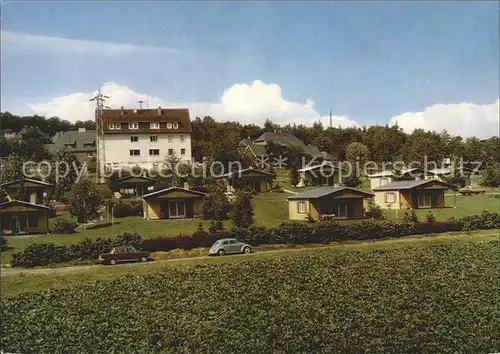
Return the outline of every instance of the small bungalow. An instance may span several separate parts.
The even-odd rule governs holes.
[[[385,170],[380,172],[369,175],[367,176],[370,180],[371,191],[378,187],[386,185],[390,183],[395,179],[396,175],[395,171],[391,170]]]
[[[325,216],[329,216],[339,219],[352,219],[364,217],[364,198],[373,198],[373,194],[349,187],[331,187],[327,188],[319,188],[296,194],[287,198],[289,206],[289,219],[294,220],[306,220],[310,217],[314,220],[320,220]]]
[[[238,188],[239,185],[244,185],[249,186],[252,191],[257,192],[264,192],[268,191],[268,183],[274,177],[271,173],[263,170],[257,169],[251,167],[249,168],[243,169],[225,174],[219,177],[225,181],[227,185],[227,192],[235,192]]]
[[[205,193],[178,187],[171,187],[162,190],[147,194],[142,196],[143,204],[143,217],[148,220],[168,218],[172,219],[191,218],[201,214],[202,210],[202,203],[205,197]]]
[[[470,185],[471,182],[469,177],[473,174],[474,170],[470,168],[466,167],[461,167],[456,169],[448,168],[439,168],[433,169],[428,171],[427,179],[432,179],[441,181],[445,182],[449,179],[455,177],[463,177],[464,181],[464,185]]]
[[[119,178],[113,183],[114,187],[119,190],[120,194],[125,195],[130,195],[138,197],[147,193],[148,193],[149,189],[157,184],[157,180],[153,178],[144,176],[135,176],[132,175]]]
[[[440,208],[445,207],[444,191],[450,189],[455,189],[454,185],[437,180],[405,180],[401,181],[395,181],[389,184],[372,189],[375,194],[374,200],[376,204],[385,209],[434,208]]]
[[[299,182],[297,187],[312,186],[338,186],[340,182],[340,176],[339,171],[332,163],[324,161],[323,163],[305,167],[298,170],[299,174]]]
[[[0,235],[16,235],[32,233],[41,234],[45,234],[49,232],[49,207],[45,206],[17,200],[12,200],[0,204]]]
[[[425,179],[425,171],[420,168],[417,167],[413,168],[401,169],[399,172],[398,180],[418,180]]]
[[[53,190],[54,185],[52,184],[33,179],[24,178],[4,183],[0,185],[0,191],[3,191],[6,195],[7,199],[10,200],[19,199],[24,200],[32,204],[40,204],[44,202],[46,198]]]

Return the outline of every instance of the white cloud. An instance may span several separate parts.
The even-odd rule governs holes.
[[[110,97],[105,104],[115,109],[123,106],[127,108],[138,107],[138,101],[141,100],[145,102],[143,107],[188,107],[192,117],[210,115],[220,121],[235,120],[245,124],[250,123],[263,124],[268,117],[275,123],[284,124],[292,123],[310,125],[320,120],[326,127],[329,123],[329,117],[320,115],[315,109],[315,103],[311,100],[307,100],[303,103],[288,101],[284,99],[281,87],[276,84],[268,84],[258,80],[250,84],[235,84],[224,92],[219,102],[172,103],[146,94],[136,92],[126,87],[111,82],[103,85],[102,92]],[[96,93],[75,93],[65,96],[57,97],[46,103],[28,104],[29,108],[35,112],[49,117],[57,116],[71,121],[93,119],[94,105],[88,100]],[[333,126],[359,126],[355,121],[343,116],[332,116]]]
[[[444,130],[453,135],[460,135],[464,137],[475,136],[482,138],[494,136],[499,134],[499,120],[500,98],[494,102],[486,105],[481,105],[470,103],[448,104],[438,104],[428,107],[424,111],[418,112],[408,112],[391,118],[389,124],[392,125],[397,124],[407,132],[411,132],[418,128],[440,132]]]
[[[50,52],[60,55],[61,53],[91,55],[97,54],[104,56],[122,55],[128,55],[136,53],[149,53],[153,52],[157,53],[161,52],[172,53],[178,52],[178,49],[141,45],[116,43],[85,40],[59,37],[43,36],[5,31],[1,31],[2,49],[7,52],[16,51],[41,52],[45,53]]]

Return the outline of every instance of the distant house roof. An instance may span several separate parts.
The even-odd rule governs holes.
[[[394,171],[390,170],[387,170],[379,172],[369,175],[368,177],[370,178],[387,177],[395,176],[396,174]]]
[[[157,181],[155,178],[144,176],[136,176],[131,175],[127,176],[116,179],[115,184],[120,185],[118,184],[126,183],[130,180],[132,179],[141,180],[141,184],[142,182],[146,183],[150,183],[154,184],[158,182]]]
[[[430,174],[441,175],[451,174],[452,173],[452,169],[448,168],[437,168],[428,171]]]
[[[0,133],[11,133],[14,131],[11,129],[0,129]]]
[[[252,144],[252,140],[248,138],[244,138],[239,141],[238,146],[243,147],[245,147]]]
[[[371,193],[365,192],[358,189],[353,188],[349,187],[329,187],[327,188],[318,188],[299,193],[289,197],[287,199],[291,200],[300,199],[313,199],[320,198],[325,196],[343,191],[350,191],[354,193],[362,195],[368,198],[375,196]]]
[[[14,200],[10,201],[4,202],[0,204],[0,209],[2,209],[8,207],[12,205],[20,204],[21,205],[32,207],[40,209],[50,209],[49,207],[42,205],[36,204],[18,200]]]
[[[373,191],[398,190],[405,190],[423,186],[430,183],[437,183],[441,185],[446,188],[454,188],[457,187],[451,184],[436,180],[433,179],[429,180],[413,180],[395,181],[386,185],[378,187],[373,189]]]
[[[305,146],[303,142],[291,133],[271,132],[265,132],[254,141],[256,142],[271,142],[285,147],[291,145],[301,147]]]
[[[258,169],[250,168],[245,168],[247,169],[243,169],[225,174],[220,176],[221,178],[226,177],[231,177],[235,176],[242,175],[248,172],[254,172],[267,176],[273,176],[272,173],[270,173],[266,171]]]
[[[131,130],[124,128],[117,130],[110,130],[108,124],[109,123],[127,123],[131,122],[144,123],[159,122],[160,127],[154,130],[159,132],[184,133],[190,133],[192,128],[189,111],[187,108],[165,108],[159,107],[155,109],[103,109],[104,133],[119,133],[130,134]],[[179,125],[177,129],[167,128],[166,123],[176,123],[176,121]],[[139,125],[139,129],[133,130],[139,133],[142,129]],[[148,127],[143,130],[151,131]]]
[[[157,195],[166,193],[172,191],[178,191],[191,193],[201,195],[199,196],[204,196],[207,194],[206,193],[198,191],[187,189],[179,187],[168,187],[170,188],[163,189],[158,191],[143,195],[142,198],[148,198]]]
[[[19,179],[3,183],[4,184],[0,184],[0,188],[3,188],[20,183],[23,181],[26,183],[27,182],[28,182],[41,185],[41,186],[52,187],[55,185],[49,183],[38,180],[25,178],[26,179]]]
[[[331,167],[335,168],[334,164],[330,162],[324,161],[322,163],[309,166],[299,169],[298,172],[302,172],[309,171],[324,167]]]
[[[55,150],[66,147],[74,152],[91,152],[96,151],[96,130],[89,130],[84,132],[76,131],[67,131],[63,132],[55,139],[53,144],[48,144],[47,147],[51,150]]]
[[[402,175],[415,172],[416,171],[421,171],[423,174],[424,170],[423,169],[416,167],[415,168],[411,168],[401,169],[399,172],[400,175]]]
[[[258,145],[252,144],[253,145],[248,145],[245,151],[245,152],[250,150],[255,156],[265,156],[267,155],[267,151],[266,147],[262,145]]]
[[[23,137],[25,134],[34,133],[38,134],[44,139],[48,142],[50,142],[50,135],[45,133],[35,126],[25,126],[16,134],[16,138],[21,139],[23,139]]]

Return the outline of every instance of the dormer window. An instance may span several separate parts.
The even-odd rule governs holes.
[[[173,124],[173,128],[176,129],[180,128],[179,127],[178,122],[174,122]]]
[[[138,123],[129,123],[128,127],[130,128],[128,129],[138,129]]]
[[[114,125],[116,130],[120,130],[121,128],[121,123],[115,123]]]
[[[173,123],[169,122],[167,124],[167,129],[172,129],[172,124]]]
[[[159,129],[160,127],[160,123],[158,122],[151,122],[150,125],[150,129]]]

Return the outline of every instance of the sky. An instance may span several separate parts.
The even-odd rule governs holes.
[[[231,120],[261,124],[268,118],[280,124],[311,124],[317,120],[328,126],[330,110],[334,126],[357,126],[377,124],[398,124],[407,132],[420,128],[471,136],[486,137],[499,134],[499,3],[492,2],[238,2],[54,1],[50,2],[4,1],[2,5],[1,58],[1,110],[17,114],[37,114],[60,117],[72,121],[93,118],[92,102],[87,101],[99,87],[110,97],[107,104],[113,108],[139,108],[138,100],[144,100],[144,107],[188,107],[192,117],[210,115],[219,121]]]

